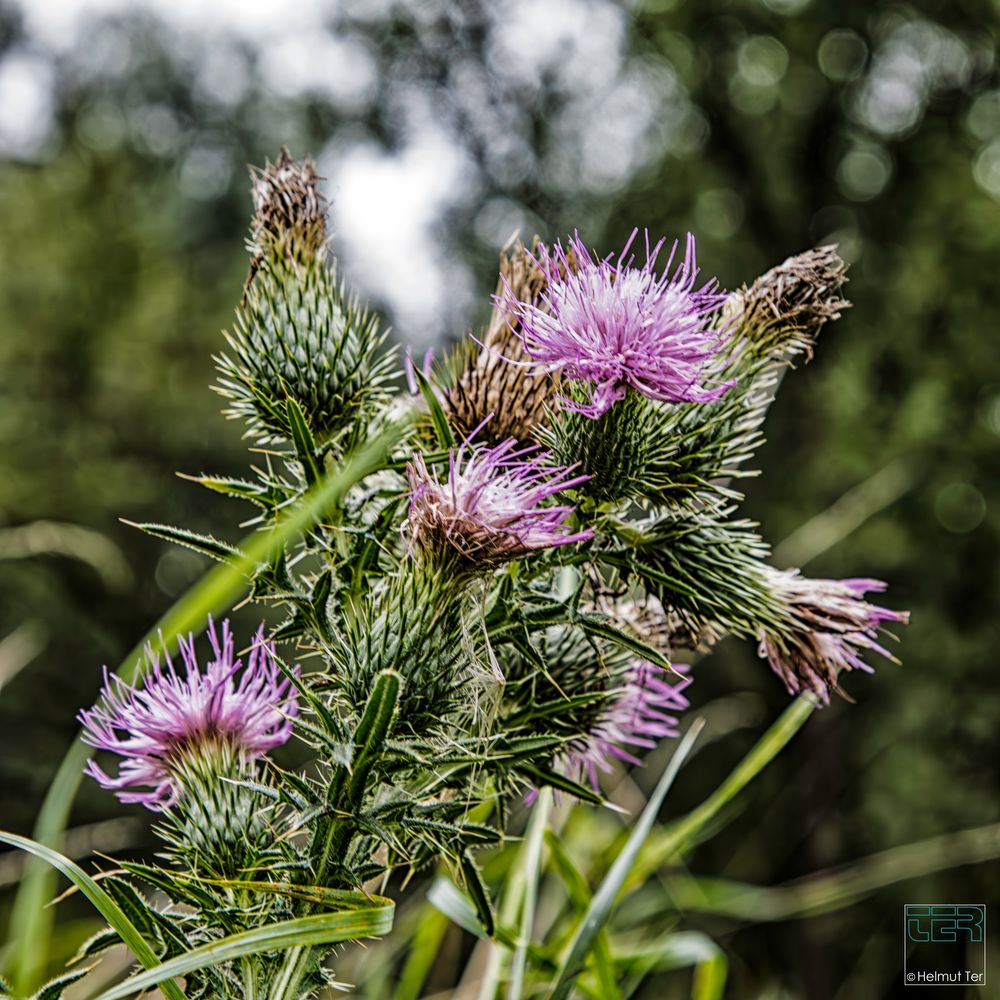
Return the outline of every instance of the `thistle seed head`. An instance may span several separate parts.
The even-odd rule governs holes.
[[[723,310],[724,320],[742,333],[747,339],[773,353],[804,354],[807,360],[811,359],[816,338],[825,322],[837,319],[850,303],[840,295],[840,289],[847,280],[845,263],[832,244],[810,250],[789,258],[728,298]]]
[[[287,147],[283,147],[274,163],[266,161],[264,168],[250,167],[254,211],[247,248],[256,259],[281,246],[294,251],[296,256],[305,253],[318,254],[325,244],[327,201],[318,189],[319,178],[313,161],[309,157],[299,162],[293,159]]]
[[[443,403],[450,423],[459,437],[465,438],[482,425],[481,436],[489,443],[498,444],[511,437],[522,443],[531,442],[543,420],[546,405],[555,397],[557,378],[546,373],[528,374],[522,364],[527,358],[520,332],[520,318],[502,297],[509,295],[520,303],[538,303],[547,285],[547,277],[525,245],[518,242],[500,254],[500,273],[490,321],[477,350],[469,353],[468,361],[452,385],[443,390]],[[536,253],[540,242],[535,236],[532,248]],[[492,419],[482,424],[492,414]]]

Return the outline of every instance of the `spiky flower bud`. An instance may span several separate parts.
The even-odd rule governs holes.
[[[840,295],[840,289],[847,280],[845,263],[832,244],[810,250],[789,258],[754,281],[751,285],[731,294],[722,311],[724,320],[748,340],[771,353],[804,354],[810,360],[817,335],[826,321],[838,319],[842,310],[850,307],[850,303]]]
[[[861,658],[867,650],[894,659],[878,638],[886,622],[907,623],[909,614],[886,609],[863,600],[865,593],[885,591],[886,583],[871,579],[826,580],[804,578],[797,570],[785,571],[768,569],[769,581],[776,595],[786,605],[789,628],[785,630],[761,629],[759,655],[764,657],[792,695],[808,689],[823,704],[828,704],[830,691],[839,691],[839,673],[856,669],[871,673],[874,669]]]
[[[216,357],[220,377],[215,389],[230,402],[225,415],[245,420],[250,434],[265,442],[290,440],[292,435],[287,399],[296,401],[315,437],[323,444],[368,418],[374,406],[385,399],[386,383],[395,375],[393,356],[383,348],[386,337],[377,320],[338,282],[325,252],[325,200],[317,189],[318,178],[312,161],[295,162],[284,149],[277,161],[254,173],[254,214],[248,246],[253,256],[245,296],[237,313],[234,330],[225,335],[233,354]]]
[[[548,454],[538,454],[537,448],[519,448],[513,437],[496,447],[474,449],[467,444],[449,454],[448,480],[442,483],[429,470],[419,454],[406,469],[411,492],[407,526],[413,546],[432,557],[454,557],[471,566],[492,566],[539,550],[591,539],[591,531],[573,532],[564,524],[575,509],[569,505],[543,506],[551,496],[583,483],[585,476],[571,477],[572,468],[547,466]]]
[[[475,352],[450,386],[442,390],[442,401],[450,423],[459,437],[465,438],[482,425],[482,438],[489,443],[500,443],[511,437],[523,442],[531,441],[543,419],[546,404],[555,396],[556,378],[546,373],[528,374],[521,363],[528,360],[520,333],[520,317],[505,303],[508,296],[521,303],[538,304],[547,284],[546,274],[523,244],[519,242],[502,252],[500,258],[500,274],[489,324]],[[539,243],[536,236],[532,248],[537,253]]]
[[[631,248],[638,233],[636,229],[614,264],[611,258],[595,259],[576,233],[566,248],[541,246],[536,261],[548,281],[539,303],[524,303],[508,292],[498,297],[500,306],[514,314],[520,322],[528,370],[537,373],[559,372],[566,378],[586,383],[586,401],[563,397],[561,405],[597,419],[631,391],[665,402],[706,402],[720,397],[731,385],[718,377],[727,333],[715,325],[712,317],[724,301],[713,278],[698,290],[694,239],[689,233],[683,258],[671,274],[677,247],[676,242],[659,276],[655,264],[666,241],[651,246],[646,233],[646,263],[636,268]],[[576,267],[570,268],[570,253]]]

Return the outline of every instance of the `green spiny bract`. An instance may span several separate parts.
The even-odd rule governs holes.
[[[226,415],[246,421],[248,432],[262,441],[289,441],[293,436],[287,413],[287,399],[297,402],[315,436],[323,444],[362,424],[386,398],[386,385],[396,376],[393,355],[385,349],[386,334],[380,330],[378,318],[362,307],[337,279],[321,254],[312,260],[290,263],[274,256],[260,264],[237,314],[234,330],[226,336],[233,355],[223,354],[216,360],[221,374],[217,389],[229,402]]]
[[[318,176],[310,159],[297,164],[284,148],[276,162],[252,173],[255,210],[247,246],[252,256],[249,278],[232,332],[226,335],[233,354],[216,358],[220,376],[216,389],[229,401],[227,416],[245,420],[249,434],[265,442],[294,441],[294,431],[288,410],[288,399],[297,403],[312,434],[324,445],[352,430],[361,432],[367,419],[385,402],[387,384],[396,374],[392,353],[385,350],[386,335],[378,321],[336,278],[326,242],[326,203],[318,188]]]

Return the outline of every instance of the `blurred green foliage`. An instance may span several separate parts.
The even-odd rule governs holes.
[[[245,273],[240,243],[250,208],[241,163],[260,162],[286,140],[300,153],[357,129],[391,149],[407,140],[394,103],[400,91],[433,89],[477,169],[475,197],[448,213],[448,243],[471,264],[484,315],[498,239],[485,238],[480,205],[510,203],[547,238],[577,224],[587,241],[609,252],[638,224],[658,233],[696,232],[701,265],[730,288],[818,241],[836,240],[850,263],[852,311],[824,332],[814,362],[786,376],[769,419],[760,480],[750,483],[750,506],[776,544],[837,503],[777,553],[781,560],[806,552],[811,575],[880,577],[890,582],[889,603],[914,613],[897,651],[904,664],[847,681],[856,705],[839,702],[817,716],[736,807],[744,810],[690,861],[694,872],[768,885],[896,845],[1000,820],[1000,695],[992,682],[1000,632],[1000,291],[1000,78],[996,62],[998,9],[984,0],[820,4],[806,0],[652,0],[628,21],[626,50],[663,97],[632,171],[574,177],[559,165],[564,92],[542,73],[534,89],[496,84],[477,116],[449,65],[490,66],[486,7],[417,17],[405,4],[384,17],[330,24],[370,46],[380,89],[363,111],[346,110],[314,92],[282,98],[268,93],[253,52],[237,44],[247,75],[238,97],[223,104],[203,97],[191,68],[214,56],[142,16],[94,26],[129,52],[113,73],[57,65],[53,132],[33,156],[0,161],[0,529],[48,519],[97,529],[121,548],[136,580],[116,590],[86,563],[46,554],[0,561],[0,638],[31,621],[45,646],[0,693],[0,814],[5,828],[26,832],[52,772],[75,730],[73,715],[97,690],[101,663],[116,661],[202,569],[197,559],[140,536],[116,519],[157,520],[238,538],[234,509],[173,477],[174,471],[239,470],[244,447],[206,386]],[[997,902],[1000,868],[993,862],[900,884],[835,915],[750,927],[716,917],[690,916],[688,924],[715,934],[729,956],[734,996],[895,996],[901,903],[922,899]],[[787,699],[749,646],[728,642],[698,667],[693,701],[728,734],[698,754],[671,794],[670,815],[696,803],[730,769]],[[483,107],[516,111],[536,166],[507,174],[492,162],[508,124],[489,135]],[[113,814],[114,799],[86,789],[75,820],[83,823]],[[201,184],[190,166],[193,149],[223,154],[226,169]],[[29,45],[13,10],[0,7],[0,48]],[[178,127],[169,144],[156,146],[155,108],[168,108]],[[622,825],[612,815],[581,819],[595,842]],[[655,783],[660,755],[636,779],[644,787]],[[655,978],[641,996],[669,995]]]

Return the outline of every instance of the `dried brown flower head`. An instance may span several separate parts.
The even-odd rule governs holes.
[[[509,299],[532,303],[539,302],[546,287],[546,279],[534,256],[521,242],[503,250],[500,257],[500,275],[489,324],[481,340],[483,347],[471,356],[453,384],[444,390],[444,405],[451,424],[459,437],[467,437],[491,412],[493,416],[480,431],[479,438],[487,442],[498,443],[512,437],[521,442],[531,441],[543,417],[546,403],[553,395],[556,380],[550,375],[527,375],[517,362],[528,360],[519,332],[519,318],[502,304]],[[540,241],[535,237],[531,250],[536,252]]]
[[[906,624],[909,619],[908,613],[885,608],[865,600],[866,593],[885,591],[886,585],[878,580],[863,578],[837,580],[805,578],[796,570],[783,571],[767,568],[769,582],[787,608],[788,627],[781,633],[761,627],[758,655],[767,660],[791,695],[810,690],[822,704],[828,703],[831,690],[840,694],[839,674],[856,669],[871,673],[874,669],[862,658],[869,652],[895,660],[882,643],[881,634],[886,633],[886,623]]]
[[[752,341],[776,353],[803,354],[811,360],[815,339],[826,321],[837,319],[850,303],[840,295],[841,286],[847,281],[845,263],[833,245],[813,249],[792,257],[768,271],[747,287],[732,293],[723,310],[723,320]]]
[[[257,259],[278,245],[284,245],[293,250],[295,256],[320,253],[326,238],[326,200],[317,188],[319,179],[314,162],[309,157],[299,162],[293,159],[287,147],[283,147],[274,163],[267,161],[263,169],[251,167],[252,193],[255,213],[251,223],[248,249]]]

